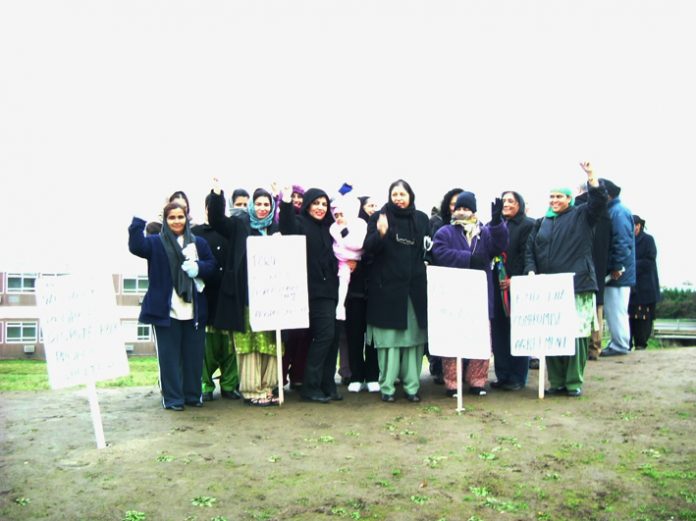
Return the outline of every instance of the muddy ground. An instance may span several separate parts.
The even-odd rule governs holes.
[[[455,402],[424,373],[420,405],[401,400],[385,405],[373,394],[346,394],[343,402],[325,405],[300,402],[296,394],[288,392],[286,404],[279,408],[251,408],[238,401],[219,400],[179,413],[161,410],[156,388],[98,389],[108,448],[97,450],[85,390],[1,393],[0,398],[0,519],[5,520],[308,520],[357,519],[388,520],[696,520],[696,348],[678,348],[634,353],[626,357],[604,359],[588,364],[583,398],[555,397],[538,400],[534,385],[515,393],[493,391],[483,398],[466,397],[464,414],[455,413]]]

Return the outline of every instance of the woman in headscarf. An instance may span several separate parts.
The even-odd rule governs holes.
[[[288,187],[283,190],[279,223],[280,232],[285,235],[304,235],[306,239],[307,269],[311,343],[308,350],[302,387],[300,392],[302,399],[313,402],[324,403],[341,400],[342,396],[337,392],[335,378],[339,339],[336,326],[336,309],[338,298],[338,265],[333,250],[333,242],[329,229],[333,221],[329,209],[329,198],[325,191],[317,188],[310,188],[304,194],[300,214],[295,214],[291,197],[292,190]]]
[[[631,335],[631,346],[638,350],[646,348],[648,340],[652,333],[656,305],[661,299],[660,288],[656,262],[657,250],[654,238],[645,232],[645,221],[637,215],[633,215],[635,234],[636,272],[636,286],[632,289],[629,304],[629,320]]]
[[[186,404],[199,408],[202,404],[201,381],[207,313],[206,299],[200,294],[204,285],[202,281],[214,275],[217,264],[206,241],[192,234],[186,211],[179,202],[171,202],[164,207],[162,231],[157,235],[144,236],[146,222],[135,216],[129,228],[129,251],[135,255],[147,259],[149,287],[141,305],[139,321],[154,327],[160,373],[159,377],[163,408],[181,412]]]
[[[407,182],[400,179],[390,185],[388,195],[388,202],[370,218],[363,252],[371,258],[367,295],[367,342],[373,344],[377,350],[380,372],[379,380],[382,401],[395,402],[395,380],[400,377],[407,400],[419,403],[420,374],[425,343],[427,339],[427,279],[424,259],[426,240],[429,236],[429,220],[427,215],[415,209],[415,194]]]
[[[230,217],[225,217],[225,199],[220,187],[218,180],[214,178],[208,209],[208,218],[211,226],[219,233],[227,238],[230,245],[220,290],[215,327],[224,330],[232,330],[234,343],[238,359],[239,389],[247,404],[261,407],[278,405],[278,400],[272,393],[278,385],[275,332],[252,332],[249,322],[248,280],[246,246],[248,236],[269,236],[278,229],[273,222],[274,210],[274,199],[269,192],[261,188],[256,189],[245,213],[235,214]]]
[[[555,188],[550,191],[550,204],[545,217],[538,220],[527,241],[524,274],[541,274],[574,273],[575,304],[580,327],[576,335],[574,356],[546,356],[550,386],[546,393],[552,395],[581,396],[590,335],[596,322],[596,306],[595,295],[597,285],[592,254],[592,237],[594,225],[606,209],[608,198],[606,188],[598,182],[590,163],[580,163],[587,175],[588,203],[575,207],[570,187]]]
[[[482,226],[476,214],[477,206],[475,195],[471,192],[463,191],[457,196],[450,224],[443,226],[436,234],[433,241],[433,260],[436,265],[457,268],[482,270],[486,273],[488,292],[487,305],[489,320],[493,317],[493,285],[491,264],[494,257],[502,252],[508,245],[508,230],[501,216],[503,205],[502,200],[498,198],[491,204],[492,221],[489,225]],[[490,358],[483,360],[470,359],[466,363],[465,380],[469,387],[470,394],[482,396],[486,395],[485,385],[487,381]],[[447,395],[455,396],[457,388],[457,358],[442,357],[443,371]]]

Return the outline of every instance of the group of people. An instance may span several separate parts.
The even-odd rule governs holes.
[[[372,196],[355,197],[346,183],[335,193],[297,186],[257,188],[252,194],[237,188],[228,202],[216,178],[205,200],[205,223],[193,226],[189,216],[190,204],[184,192],[173,193],[162,213],[162,222],[148,223],[135,216],[129,228],[129,250],[148,261],[149,287],[141,305],[140,322],[154,325],[163,408],[176,411],[214,399],[213,373],[219,371],[220,397],[263,407],[278,405],[278,387],[289,385],[305,400],[322,404],[343,400],[335,382],[340,338],[344,332],[346,347],[341,353],[341,369],[348,392],[378,392],[383,402],[395,402],[399,385],[406,400],[419,403],[423,355],[427,353],[427,264],[484,271],[488,286],[488,312],[496,378],[489,386],[512,392],[526,387],[529,359],[510,355],[510,280],[511,276],[573,272],[578,327],[574,356],[548,357],[550,394],[581,395],[586,361],[602,348],[593,343],[600,328],[602,305],[612,335],[603,355],[628,354],[632,337],[638,348],[645,346],[659,292],[656,273],[654,241],[644,231],[644,221],[639,218],[630,238],[624,235],[627,209],[621,204],[616,184],[596,177],[589,162],[580,164],[587,176],[582,197],[563,187],[551,189],[547,215],[535,220],[526,215],[524,198],[516,191],[505,191],[491,203],[491,221],[479,221],[476,194],[457,188],[445,193],[439,214],[432,219],[416,208],[414,191],[402,178],[390,184],[386,203],[379,209]],[[282,366],[279,372],[275,334],[252,331],[250,327],[246,246],[248,236],[304,235],[306,249],[310,328],[284,331]],[[468,393],[482,397],[487,392],[489,360],[463,360]],[[457,359],[429,357],[432,374],[451,397],[456,393]],[[633,291],[637,273],[649,272],[654,289]],[[652,264],[636,261],[636,248],[652,258]],[[452,288],[465,298],[466,288]],[[603,240],[607,258],[600,254]]]

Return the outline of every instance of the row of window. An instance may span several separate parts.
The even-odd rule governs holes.
[[[4,331],[4,341],[8,344],[13,344],[34,343],[43,341],[39,326],[37,321],[7,321],[4,328],[0,328],[0,342],[3,341],[2,334]],[[148,342],[152,341],[151,327],[147,324],[142,324],[135,321],[124,321],[122,324],[125,330],[125,342]]]
[[[6,278],[6,288],[7,293],[22,294],[31,294],[35,293],[36,280],[39,274],[35,273],[7,273]],[[135,277],[124,277],[122,281],[121,294],[144,294],[148,288],[148,281],[147,276],[137,276]],[[41,274],[45,276],[48,274]]]

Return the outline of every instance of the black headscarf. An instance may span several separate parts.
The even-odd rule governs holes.
[[[400,179],[390,184],[387,202],[384,208],[386,211],[390,228],[394,228],[394,235],[398,243],[406,245],[412,245],[416,243],[422,244],[423,238],[417,236],[415,221],[415,195],[409,184],[404,180]],[[400,208],[393,203],[391,199],[391,192],[396,185],[402,185],[409,194],[409,205],[405,208]]]
[[[185,301],[189,303],[193,301],[193,281],[181,268],[182,264],[186,259],[182,251],[189,243],[195,243],[195,238],[191,232],[188,218],[186,219],[183,237],[183,247],[178,244],[177,237],[168,226],[166,214],[174,208],[171,208],[167,211],[171,204],[176,204],[175,208],[179,208],[183,210],[181,206],[175,203],[170,203],[165,209],[163,213],[163,222],[162,229],[159,235],[167,255],[169,267],[174,289],[177,295]]]
[[[519,206],[518,212],[515,216],[520,215],[524,216],[526,211],[526,204],[524,199],[521,194],[515,191],[511,190],[507,190],[502,192],[500,197],[503,198],[505,194],[509,193],[513,195]]]

